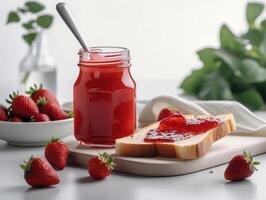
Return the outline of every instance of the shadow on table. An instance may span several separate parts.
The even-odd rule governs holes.
[[[78,178],[76,181],[77,183],[84,184],[90,183],[99,182],[100,180],[93,179],[92,177],[88,176],[83,176],[85,177]]]
[[[256,199],[257,193],[257,186],[251,181],[247,179],[247,180],[240,181],[234,182],[228,182],[224,183],[224,187],[227,194],[228,195],[232,197],[234,199]]]
[[[32,188],[29,186],[24,186],[20,185],[22,186],[18,186],[8,187],[3,189],[3,192],[7,194],[7,196],[14,197],[21,197],[21,194],[23,194],[23,198],[21,199],[30,200],[34,200],[42,198],[51,200],[56,199],[59,192],[59,189],[56,187],[37,188]],[[18,199],[16,198],[9,198],[12,199]]]
[[[34,149],[38,150],[39,149],[43,148],[42,146],[30,147],[26,147],[11,145],[7,143],[2,141],[1,139],[0,141],[0,151],[1,153],[15,151],[21,151],[19,150],[28,151],[26,150],[32,151]]]

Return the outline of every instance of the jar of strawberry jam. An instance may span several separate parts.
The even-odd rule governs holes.
[[[79,53],[80,59],[78,66],[80,70],[78,77],[74,85],[74,134],[76,139],[81,143],[89,146],[112,147],[115,143],[115,139],[127,136],[132,134],[136,127],[136,96],[135,92],[136,88],[136,84],[131,75],[130,70],[131,65],[130,60],[129,50],[121,47],[93,47],[88,51],[81,50]]]

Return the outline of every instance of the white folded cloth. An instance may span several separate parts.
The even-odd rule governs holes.
[[[236,134],[251,135],[266,136],[266,122],[262,119],[257,116],[253,113],[247,108],[241,104],[237,102],[233,101],[191,101],[178,97],[174,98],[169,96],[160,96],[155,98],[148,102],[140,112],[139,117],[139,128],[150,124],[156,121],[160,111],[164,108],[171,108],[179,111],[184,114],[196,114],[194,115],[203,114],[207,114],[216,115],[228,113],[233,113],[236,123],[237,129],[235,133]]]

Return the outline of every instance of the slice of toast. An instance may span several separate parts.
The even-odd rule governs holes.
[[[218,140],[235,131],[236,127],[234,118],[232,114],[223,114],[225,115],[211,116],[207,116],[205,115],[196,117],[206,118],[211,117],[222,119],[220,120],[224,121],[218,126],[204,133],[193,136],[185,140],[174,142],[166,142],[160,143],[144,142],[147,132],[151,129],[155,129],[159,126],[159,122],[154,123],[146,127],[139,129],[132,135],[127,137],[121,138],[116,140],[115,150],[117,155],[121,156],[138,157],[157,157],[155,156],[182,159],[188,160],[189,159],[194,159],[198,158],[202,156],[209,151],[213,143]],[[185,116],[186,119],[195,117],[190,115],[191,116]]]

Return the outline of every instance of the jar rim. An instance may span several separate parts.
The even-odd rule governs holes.
[[[94,50],[106,50],[104,51],[97,51],[98,54],[99,53],[107,53],[105,54],[118,53],[129,52],[129,49],[124,47],[116,46],[92,46],[94,47],[90,47],[88,51],[84,50],[85,49],[80,49],[80,52],[83,53],[95,53],[96,51]],[[114,51],[111,50],[113,49]]]
[[[80,64],[91,65],[106,63],[112,64],[117,63],[125,62],[126,66],[129,66],[130,64],[130,56],[129,49],[125,48],[126,47],[108,46],[96,46],[94,47],[90,47],[89,51],[85,51],[84,49],[80,49],[79,54],[78,52],[80,59]]]

